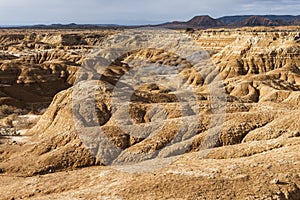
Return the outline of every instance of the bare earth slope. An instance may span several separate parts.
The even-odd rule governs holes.
[[[195,31],[190,36],[193,40],[183,39],[182,33],[175,32],[169,35],[164,35],[164,31],[153,33],[141,32],[132,39],[129,33],[125,38],[109,36],[106,42],[88,42],[86,34],[78,33],[40,38],[42,44],[62,45],[63,49],[52,66],[62,65],[68,75],[63,83],[69,88],[56,94],[51,104],[37,122],[26,134],[31,136],[26,140],[0,143],[1,199],[189,199],[300,199],[300,125],[298,121],[300,98],[300,52],[299,27],[290,27],[288,31],[281,29],[263,28]],[[30,65],[47,66],[47,61],[52,59],[52,54],[45,57],[31,54],[26,51],[26,56],[16,59],[23,63],[33,60]],[[194,89],[192,94],[174,90],[174,84],[167,84],[177,75],[182,78],[182,86],[189,85]],[[191,52],[203,47],[201,62],[195,62],[195,56],[187,57],[177,54],[185,44]],[[100,48],[90,54],[92,58],[83,59],[82,50],[74,58],[65,52],[75,52],[74,44],[85,50],[100,45]],[[151,73],[144,77],[135,76],[131,78],[132,69],[148,66]],[[10,63],[15,63],[14,55],[9,50],[3,53]],[[151,66],[163,73],[167,72],[167,76],[157,79]],[[117,57],[103,69],[104,61],[100,56],[108,60]],[[143,37],[155,42],[145,47]],[[22,72],[30,67],[11,67]],[[130,88],[140,78],[143,84]],[[77,74],[67,69],[84,69]],[[25,80],[28,75],[21,79],[19,74],[13,81]],[[113,48],[122,41],[122,48]],[[53,81],[58,84],[61,74]],[[131,51],[123,53],[124,46]],[[194,94],[196,101],[189,102]],[[132,93],[125,93],[129,89],[133,89]],[[18,40],[27,41],[21,36]],[[141,47],[134,50],[128,47]],[[128,98],[129,104],[122,100]],[[40,42],[32,42],[35,46]],[[42,75],[38,80],[43,80]],[[6,66],[4,60],[2,66]]]
[[[48,107],[51,102],[54,95],[60,91],[66,89],[72,85],[74,81],[74,75],[84,60],[84,56],[88,50],[101,41],[110,31],[93,32],[85,31],[80,33],[72,31],[35,31],[30,30],[26,31],[1,30],[0,37],[0,105],[7,105],[31,111],[37,111],[42,108]]]

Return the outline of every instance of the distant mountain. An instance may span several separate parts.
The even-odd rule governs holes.
[[[282,21],[276,20],[272,20],[267,18],[256,16],[251,16],[241,21],[239,21],[233,24],[235,26],[275,26],[286,25],[286,23]]]
[[[250,15],[245,15],[241,16],[226,16],[219,18],[216,19],[223,23],[229,25],[231,25],[243,20],[247,19],[248,18],[252,16]]]
[[[77,24],[73,23],[69,24],[36,25],[22,26],[0,26],[0,28],[26,28],[49,29],[95,29],[118,28],[126,28],[149,27],[157,27],[175,29],[200,28],[206,28],[229,27],[257,26],[279,26],[300,25],[300,15],[296,16],[288,15],[246,15],[230,16],[226,16],[215,19],[207,15],[203,15],[199,16],[196,16],[191,19],[187,21],[176,21],[155,25],[126,26],[122,26],[115,24]]]
[[[9,26],[0,26],[2,28],[12,28],[21,29],[26,28],[45,29],[98,29],[111,28],[115,28],[119,27],[119,25],[113,24],[81,24],[72,23],[68,24],[56,24],[46,25],[42,24],[32,25],[27,25]]]
[[[297,19],[300,19],[300,16],[286,15],[257,15],[257,17],[260,17],[268,19],[275,21],[280,21],[287,22],[285,23],[291,22]],[[216,19],[220,21],[223,23],[228,25],[232,25],[238,22],[245,20],[255,15],[240,15],[236,16],[226,16],[219,18]]]
[[[300,26],[300,18],[293,20],[292,23],[293,25],[297,25]]]
[[[186,22],[182,22],[178,21],[171,22],[158,25],[157,26],[165,28],[181,29],[188,28],[205,28],[214,27],[223,26],[224,24],[216,19],[214,19],[211,17],[207,15],[202,15],[204,16],[196,16],[194,17],[190,20]]]
[[[288,15],[251,15],[231,16],[227,16],[215,19],[209,16],[206,15],[202,16],[194,16],[191,20],[184,22],[180,22],[176,21],[159,25],[159,27],[170,28],[203,28],[226,27],[233,27],[254,26],[281,26],[296,25],[300,25],[300,15],[296,16]]]
[[[185,23],[188,25],[189,25],[193,27],[212,27],[225,25],[222,22],[207,15],[203,15],[205,16],[196,16],[190,20]]]

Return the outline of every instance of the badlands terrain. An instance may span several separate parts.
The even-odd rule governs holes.
[[[0,199],[249,199],[300,199],[300,106],[300,26],[286,27],[263,27],[177,31],[148,29],[126,30],[0,30]]]

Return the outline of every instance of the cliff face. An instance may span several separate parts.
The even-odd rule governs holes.
[[[100,195],[115,198],[135,199],[142,198],[208,198],[212,199],[234,197],[241,199],[299,199],[300,195],[299,163],[300,127],[298,122],[300,98],[299,40],[297,31],[271,31],[267,29],[247,30],[228,29],[230,30],[216,30],[196,31],[191,35],[195,40],[185,40],[176,33],[166,36],[163,31],[151,35],[139,31],[140,36],[111,37],[96,50],[90,58],[84,61],[74,86],[57,94],[48,109],[35,126],[26,133],[33,136],[25,143],[0,145],[1,154],[0,167],[3,172],[28,176],[40,174],[49,174],[38,178],[43,188],[41,192],[34,195],[46,198],[52,195],[57,199],[64,196],[94,198]],[[56,59],[71,63],[77,68],[82,61],[78,55],[47,53],[47,56],[31,55],[32,64],[40,65]],[[178,55],[179,49],[184,46],[192,52],[196,52],[202,46],[206,51],[199,54],[202,59],[195,62],[195,55],[188,57]],[[143,37],[154,41],[151,48],[141,48],[123,53],[122,49],[114,47],[122,42],[122,47],[144,47]],[[181,78],[182,87],[188,85],[193,88],[193,93],[188,93],[184,90],[177,91],[171,81],[177,75]],[[132,76],[133,70],[148,65],[150,72],[145,76]],[[63,180],[59,185],[69,190],[62,190],[46,183],[55,178]],[[104,167],[95,167],[68,172],[52,173],[58,171],[62,171],[96,165],[108,165]],[[25,73],[18,66],[12,74]],[[68,52],[74,44],[73,38],[71,44],[63,51]],[[26,191],[22,191],[17,197],[29,195]],[[12,191],[8,190],[5,197],[11,197]],[[64,181],[64,177],[71,181],[71,186]],[[114,59],[106,67],[106,60]],[[66,74],[71,74],[68,70],[70,66],[66,65]],[[76,42],[86,43],[76,37]],[[15,82],[20,79],[19,75],[14,77]],[[77,177],[78,183],[70,180]],[[46,41],[58,42],[52,38]],[[139,80],[141,84],[132,87]],[[29,179],[20,179],[22,183]],[[63,80],[74,80],[67,77]]]
[[[12,105],[19,108],[35,111],[39,109],[44,108],[50,104],[54,95],[60,91],[69,87],[74,83],[74,75],[82,63],[85,55],[92,45],[96,45],[106,36],[108,32],[104,31],[97,33],[79,33],[57,32],[53,31],[48,32],[38,31],[31,33],[24,31],[14,31],[11,33],[6,33],[4,29],[0,34],[0,97],[1,105]]]
[[[298,33],[272,33],[268,34],[258,33],[239,37],[230,45],[226,47],[219,53],[214,55],[212,59],[216,62],[227,84],[227,92],[235,96],[244,96],[246,98],[255,98],[248,100],[263,101],[268,100],[278,102],[285,101],[287,102],[291,99],[297,98],[300,83],[299,68],[299,40],[296,38]],[[243,88],[251,88],[252,91],[256,91],[253,95],[247,96]],[[274,99],[269,97],[274,95],[278,96]]]

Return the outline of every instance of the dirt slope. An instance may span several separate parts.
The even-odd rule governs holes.
[[[298,122],[300,95],[299,42],[297,29],[289,32],[264,30],[260,32],[261,28],[256,30],[210,30],[194,32],[192,36],[195,40],[182,39],[181,33],[176,32],[166,36],[164,31],[153,33],[141,32],[132,39],[130,33],[124,37],[109,37],[83,64],[74,86],[57,94],[49,107],[34,127],[26,133],[31,136],[26,142],[11,142],[0,144],[0,167],[2,174],[0,178],[3,185],[0,190],[3,199],[21,198],[46,199],[214,199],[300,199],[300,138],[300,126]],[[201,63],[194,56],[188,57],[177,54],[187,48],[194,52],[202,46],[207,51],[201,51]],[[191,85],[193,93],[189,93],[184,90],[175,90],[171,77],[179,76],[182,86]],[[138,36],[154,41],[147,48],[133,49],[128,47],[144,47],[145,40],[140,40]],[[149,76],[137,76],[143,66],[149,66]],[[111,51],[121,41],[126,50]],[[46,39],[50,43],[61,42],[63,37]],[[71,42],[85,43],[72,34]],[[154,75],[157,69],[162,73],[166,73],[164,77]],[[114,61],[103,67],[106,63],[105,59]],[[183,45],[172,51],[179,43]],[[154,47],[164,45],[161,49]],[[134,71],[137,75],[131,78]]]

